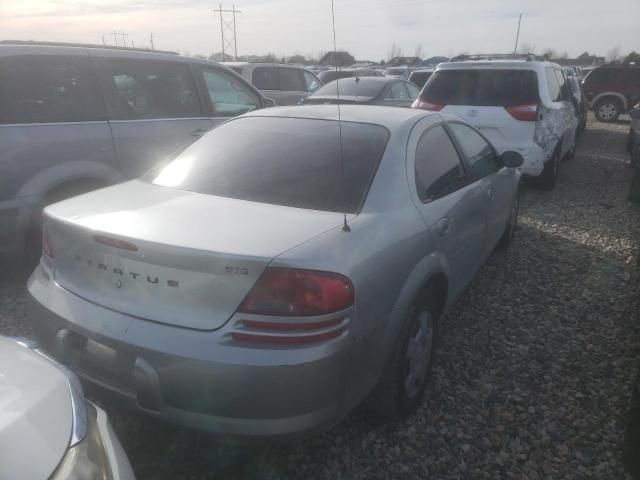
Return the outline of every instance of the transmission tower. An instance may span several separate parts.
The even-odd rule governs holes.
[[[227,51],[234,51],[234,60],[237,60],[237,46],[236,23],[236,14],[240,14],[241,12],[235,9],[235,5],[233,5],[231,10],[225,9],[222,8],[222,4],[220,4],[218,9],[213,9],[220,17],[221,43],[222,47],[223,61],[226,60],[225,56]]]

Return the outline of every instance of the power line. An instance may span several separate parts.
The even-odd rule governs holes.
[[[214,13],[217,13],[220,17],[220,22],[221,40],[223,61],[227,60],[225,59],[226,51],[234,50],[234,58],[236,61],[238,56],[237,51],[236,17],[236,13],[240,15],[241,11],[235,9],[235,5],[233,5],[231,10],[225,9],[222,8],[222,4],[220,4],[218,9],[214,9]]]

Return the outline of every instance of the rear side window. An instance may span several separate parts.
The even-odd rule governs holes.
[[[562,101],[566,101],[570,100],[570,88],[568,84],[568,79],[564,74],[561,69],[554,69],[554,71],[560,87],[560,98]]]
[[[0,61],[0,124],[14,124],[74,122],[106,120],[102,98],[95,75],[89,65],[88,58],[73,56],[27,56],[4,57]]]
[[[260,102],[256,94],[248,88],[241,81],[226,73],[215,70],[198,67],[206,86],[213,111],[213,115],[217,117],[233,117],[259,108]]]
[[[423,88],[426,83],[432,74],[431,72],[413,72],[410,77],[410,81],[414,83],[418,88]]]
[[[151,183],[200,193],[264,203],[317,210],[357,212],[363,202],[387,143],[388,131],[381,126],[342,121],[342,147],[344,163],[344,183],[341,176],[339,129],[337,121],[270,117],[244,117],[229,122],[211,131],[184,151],[169,164],[147,175],[145,179]]]
[[[534,104],[538,103],[538,88],[536,72],[527,70],[494,70],[471,69],[467,70],[441,70],[434,73],[425,86],[420,97],[431,103],[442,105],[496,106],[509,106]]]
[[[461,148],[465,155],[470,168],[473,179],[476,180],[483,178],[498,171],[501,167],[491,146],[484,138],[471,128],[465,125],[457,123],[451,123],[450,126]]]
[[[561,101],[561,88],[556,75],[553,68],[546,68],[545,72],[550,99],[554,102]]]
[[[312,74],[308,72],[303,72],[304,77],[306,86],[306,91],[309,92],[313,92],[317,90],[321,87],[321,84],[319,80]]]
[[[110,87],[115,90],[115,119],[136,119],[183,118],[203,116],[203,114],[196,91],[194,80],[186,63],[174,62],[109,58],[105,60],[108,71],[108,82]]]
[[[409,82],[408,82],[404,84],[409,94],[409,98],[414,101],[418,97],[420,92],[418,88],[413,84]]]
[[[307,91],[301,71],[296,69],[288,68],[279,68],[279,73],[280,91]]]
[[[408,94],[402,83],[403,82],[397,82],[392,84],[389,90],[386,95],[385,100],[409,100]]]
[[[256,67],[252,74],[252,84],[257,88],[261,90],[279,90],[277,74],[276,69],[272,67]]]
[[[418,143],[415,156],[415,170],[416,186],[419,198],[424,202],[435,200],[455,191],[465,185],[466,181],[464,170],[459,157],[448,135],[442,126],[436,126],[424,133]]]

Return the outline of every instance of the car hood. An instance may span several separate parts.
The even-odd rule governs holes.
[[[67,378],[61,370],[57,369],[51,361],[30,349],[22,346],[12,340],[0,336],[0,468],[2,478],[14,479],[21,478],[45,479],[50,477],[62,459],[69,445],[73,421],[70,389]]]

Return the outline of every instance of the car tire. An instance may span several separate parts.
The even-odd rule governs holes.
[[[573,144],[572,145],[565,155],[564,160],[570,160],[574,158],[576,152],[578,140],[578,133],[577,130],[574,134]]]
[[[411,414],[420,404],[430,377],[437,335],[437,323],[435,303],[433,295],[428,290],[425,298],[420,299],[409,307],[392,353],[388,360],[381,377],[366,403],[367,408],[385,419],[394,419],[403,418]]]
[[[557,180],[559,165],[560,164],[559,157],[559,149],[556,149],[552,157],[549,161],[545,163],[543,172],[538,178],[538,184],[541,189],[546,190],[551,190],[555,188]]]
[[[520,193],[518,192],[514,201],[514,203],[511,209],[511,213],[506,227],[504,232],[497,245],[498,250],[507,250],[511,244],[515,235],[515,231],[516,231],[519,212],[520,197]]]
[[[38,206],[34,208],[30,222],[26,232],[24,247],[24,262],[28,268],[35,268],[38,264],[40,260],[42,247],[42,212],[46,206],[105,186],[105,183],[93,179],[74,183],[66,184],[59,188],[48,193]]]
[[[594,113],[597,119],[601,122],[610,123],[616,121],[621,113],[622,107],[621,109],[620,101],[612,97],[607,97],[598,101],[595,105],[594,109]]]

